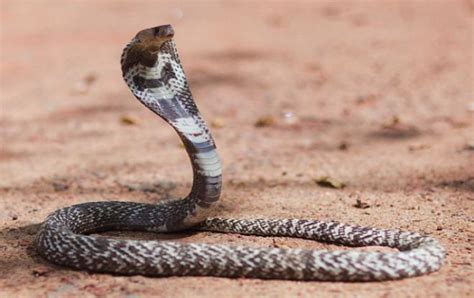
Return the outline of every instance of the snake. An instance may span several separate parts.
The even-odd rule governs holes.
[[[144,105],[174,128],[181,140],[192,164],[193,174],[193,183],[189,194],[185,198],[160,200],[156,203],[145,203],[118,201],[103,201],[78,204],[60,209],[50,214],[41,225],[33,242],[33,246],[41,258],[58,265],[84,271],[120,275],[139,275],[156,277],[175,276],[213,276],[218,277],[317,281],[374,281],[393,280],[422,275],[438,271],[444,262],[445,250],[437,240],[425,234],[400,230],[382,229],[309,219],[252,218],[242,219],[211,217],[213,206],[219,201],[222,187],[222,168],[214,140],[193,99],[174,41],[174,30],[170,24],[142,30],[127,44],[121,57],[121,68],[124,79],[132,94]],[[126,239],[103,236],[98,232],[120,230],[154,232],[202,231],[272,237],[295,237],[355,248],[332,250],[321,250],[272,246],[266,247],[253,247],[240,245],[195,243],[186,243],[174,240],[146,240]],[[386,246],[394,249],[389,251],[354,249],[363,246]]]

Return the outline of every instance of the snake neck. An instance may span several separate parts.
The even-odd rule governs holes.
[[[181,138],[192,165],[193,171],[193,184],[189,195],[181,201],[189,212],[180,226],[189,227],[203,221],[209,214],[209,207],[220,198],[222,183],[222,172],[221,165],[213,138],[194,101],[190,90],[173,41],[164,42],[157,53],[151,55],[147,52],[140,54],[134,47],[134,40],[125,48],[122,58],[123,77],[130,89],[137,99],[172,126]]]
[[[208,208],[215,202],[219,200],[222,184],[222,170],[220,161],[214,144],[209,142],[193,143],[187,139],[183,139],[183,142],[191,162],[193,170],[193,184],[188,198],[195,200],[198,206],[204,208]]]

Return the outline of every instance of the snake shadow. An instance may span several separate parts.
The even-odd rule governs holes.
[[[33,275],[35,265],[47,265],[39,256],[32,246],[33,240],[41,224],[28,224],[17,227],[7,227],[0,230],[0,244],[10,248],[3,253],[3,256],[0,260],[0,276],[6,277],[18,272],[31,271]]]

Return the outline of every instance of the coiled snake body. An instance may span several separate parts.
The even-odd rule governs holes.
[[[171,125],[182,139],[192,164],[194,177],[192,189],[187,197],[151,204],[112,201],[84,203],[64,208],[49,215],[41,227],[34,241],[35,248],[42,257],[54,263],[82,270],[132,275],[137,274],[152,276],[191,275],[275,279],[353,281],[367,281],[397,279],[429,273],[439,269],[444,259],[444,250],[434,238],[415,233],[355,226],[332,222],[297,219],[236,219],[208,218],[210,208],[219,198],[221,190],[221,166],[213,139],[193,100],[172,38],[174,33],[170,24],[140,31],[124,50],[121,61],[123,76],[131,91],[141,102]],[[163,232],[190,229],[268,236],[299,237],[350,246],[376,245],[396,248],[400,251],[384,253],[351,250],[341,251],[328,251],[303,249],[255,248],[239,246],[176,243],[178,242],[110,239],[101,236],[87,235],[95,232],[113,229]]]

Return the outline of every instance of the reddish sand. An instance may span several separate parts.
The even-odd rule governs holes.
[[[173,4],[154,1],[2,1],[1,74],[0,223],[0,297],[28,296],[59,297],[108,295],[122,297],[158,296],[169,297],[313,297],[318,296],[397,297],[467,297],[473,290],[472,252],[474,197],[474,120],[472,24],[474,9],[473,1],[425,1],[301,2],[250,2],[208,1]],[[231,217],[288,217],[336,220],[349,223],[426,232],[440,240],[448,252],[445,265],[437,274],[392,282],[356,283],[273,281],[200,277],[149,278],[140,276],[124,277],[74,271],[50,265],[40,259],[30,246],[38,225],[52,210],[72,204],[96,200],[131,200],[151,203],[161,198],[186,194],[192,179],[187,158],[174,132],[133,98],[121,78],[119,59],[123,45],[140,29],[170,22],[175,27],[177,44],[192,90],[204,117],[211,124],[224,166],[224,193],[215,214]],[[172,235],[115,232],[110,235],[128,238],[155,239],[174,238],[178,241],[337,249],[332,245],[287,238],[269,238],[207,233]],[[348,184],[344,189],[322,188],[313,181],[323,174]],[[254,125],[260,120],[264,127]]]

